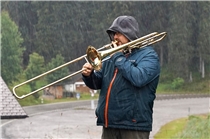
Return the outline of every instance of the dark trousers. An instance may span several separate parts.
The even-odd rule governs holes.
[[[119,129],[113,128],[104,128],[103,126],[103,129],[101,139],[149,139],[149,136],[150,132],[141,131],[135,130]]]

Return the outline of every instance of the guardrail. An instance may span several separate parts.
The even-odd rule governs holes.
[[[174,99],[178,99],[193,98],[199,98],[206,97],[210,97],[210,93],[195,94],[189,94],[191,93],[187,94],[157,94],[156,96],[156,100],[161,100]]]

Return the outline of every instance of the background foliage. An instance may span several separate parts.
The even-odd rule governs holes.
[[[21,34],[18,30],[18,28],[16,25],[10,18],[8,13],[6,12],[1,12],[1,24],[2,28],[1,33],[1,68],[1,74],[6,83],[10,83],[15,80],[17,80],[17,76],[21,71],[21,67],[22,63],[21,60],[23,52],[23,48],[21,45],[23,41],[23,37],[22,39]]]
[[[174,82],[174,87],[180,86],[184,82],[192,81],[196,78],[201,79],[209,79],[210,75],[210,49],[209,45],[210,39],[209,35],[210,21],[210,2],[206,1],[192,1],[188,2],[174,1],[126,1],[122,2],[118,1],[105,2],[93,1],[24,1],[1,1],[1,8],[2,29],[1,33],[2,47],[1,53],[2,63],[2,76],[8,85],[18,78],[19,73],[25,73],[31,65],[38,66],[35,62],[30,62],[30,57],[36,53],[43,58],[44,63],[42,68],[36,68],[36,70],[45,71],[60,64],[57,60],[61,59],[61,63],[70,61],[84,54],[88,45],[98,48],[110,42],[106,30],[117,16],[122,15],[130,15],[135,17],[139,23],[140,31],[142,36],[146,35],[152,32],[168,32],[167,37],[162,41],[153,46],[159,54],[162,70],[160,82]],[[80,69],[84,63],[84,60],[68,68],[70,72]],[[59,57],[55,57],[59,54]]]

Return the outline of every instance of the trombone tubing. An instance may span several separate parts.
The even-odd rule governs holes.
[[[69,65],[80,60],[84,58],[86,59],[87,55],[87,54],[84,55],[79,57],[62,65],[59,66],[46,72],[35,77],[28,80],[17,85],[13,87],[12,92],[13,90],[13,94],[16,98],[21,99],[22,99],[31,95],[46,88],[55,84],[70,77],[80,73],[83,71],[81,70],[80,70],[67,76],[60,79],[47,85],[40,88],[25,95],[19,96],[17,95],[15,90],[19,87],[30,82],[42,77],[59,69]],[[108,45],[105,45],[102,47],[97,50],[99,50],[110,47],[111,44],[106,44]]]
[[[164,32],[160,33],[154,32],[152,33],[151,33],[147,35],[137,39],[129,42],[125,44],[119,46],[108,50],[105,50],[101,52],[99,52],[102,58],[102,59],[107,56],[113,53],[123,49],[128,48],[132,49],[135,48],[139,48],[139,49],[144,47],[158,42],[163,39],[166,35],[168,33]],[[159,39],[155,40],[155,37],[160,37]]]
[[[20,97],[16,94],[15,89],[21,86],[37,79],[52,72],[57,70],[70,64],[80,60],[84,58],[85,57],[87,56],[85,55],[84,55],[80,57],[64,64],[53,69],[42,74],[35,77],[24,82],[13,87],[13,93],[17,99],[18,98],[21,99],[31,95],[46,88],[59,82],[66,79],[79,73],[83,71],[81,70],[80,70],[63,78],[60,79],[47,85],[40,88],[26,95],[23,95]]]

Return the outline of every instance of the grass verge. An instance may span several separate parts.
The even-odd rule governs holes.
[[[193,115],[186,118],[182,118],[172,121],[161,127],[160,131],[154,136],[154,139],[209,139],[210,135],[209,130],[210,132],[210,113],[209,115],[205,114],[207,115],[203,115],[195,116]]]

